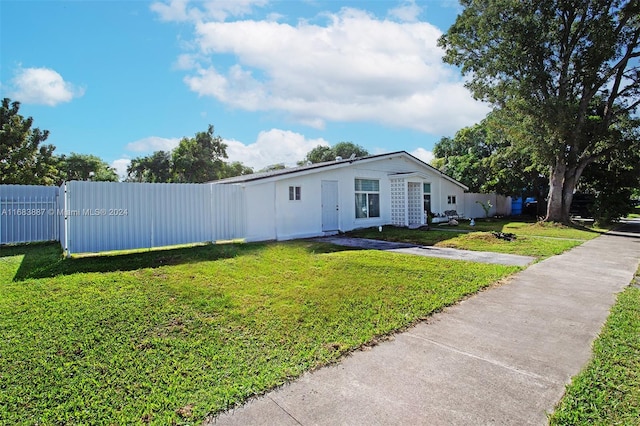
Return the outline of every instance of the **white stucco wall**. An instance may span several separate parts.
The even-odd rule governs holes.
[[[243,183],[246,195],[247,240],[254,241],[275,239],[284,240],[322,235],[322,180],[338,181],[339,230],[344,232],[354,229],[391,224],[391,174],[418,172],[419,176],[406,177],[406,181],[431,183],[432,211],[436,213],[455,209],[462,213],[464,205],[464,192],[463,188],[445,179],[436,171],[429,168],[414,160],[399,155],[391,157],[352,163],[340,163],[333,169],[329,167],[304,173],[296,173]],[[372,179],[379,180],[380,198],[380,217],[368,218],[356,218],[355,209],[355,179]],[[301,200],[289,200],[289,186],[301,187]],[[447,195],[456,195],[457,205],[447,205]]]
[[[434,200],[433,192],[434,192],[432,187],[432,211],[435,213],[443,213],[448,210],[456,210],[459,215],[466,216],[465,208],[466,208],[463,188],[447,180],[441,178],[438,181],[436,199],[436,205],[434,205],[433,198]],[[456,204],[448,204],[448,196],[456,196]]]

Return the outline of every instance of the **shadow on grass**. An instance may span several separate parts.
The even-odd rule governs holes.
[[[146,268],[155,268],[166,265],[175,265],[230,258],[258,251],[265,247],[265,243],[246,243],[212,244],[182,248],[158,249],[123,254],[113,253],[74,258],[64,258],[61,247],[58,243],[49,243],[45,244],[29,244],[16,246],[2,247],[0,257],[20,255],[24,256],[12,280],[19,281],[32,278],[46,278],[61,275],[70,275],[74,273],[128,271]]]
[[[332,243],[324,242],[313,239],[305,239],[307,240],[302,240],[302,242],[306,251],[311,254],[327,254],[346,251],[353,251],[364,250],[360,247],[354,247],[337,245]]]
[[[129,271],[147,268],[155,268],[167,265],[175,265],[227,259],[254,253],[262,250],[268,245],[281,243],[267,242],[260,243],[244,243],[210,244],[179,248],[156,249],[123,254],[118,252],[71,258],[64,258],[61,247],[58,243],[49,243],[27,244],[3,247],[0,251],[0,257],[24,256],[13,278],[13,282],[28,279],[46,278],[62,275],[69,275],[77,273]],[[354,249],[326,243],[307,240],[302,242],[286,242],[280,244],[301,244],[308,253],[319,254],[330,253]]]

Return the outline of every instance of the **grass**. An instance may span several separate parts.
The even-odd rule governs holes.
[[[466,221],[455,227],[433,225],[431,230],[399,228],[388,226],[383,228],[383,232],[379,232],[377,228],[362,229],[350,232],[349,236],[412,243],[430,246],[448,247],[468,250],[485,251],[524,255],[544,258],[561,253],[601,234],[606,229],[594,228],[570,227],[558,224],[491,219],[491,220],[476,220],[476,226],[471,227]],[[514,233],[517,237],[513,242],[497,238],[490,232]]]
[[[571,384],[567,387],[565,395],[550,418],[550,425],[640,425],[640,268],[635,276],[635,284],[619,294],[618,299],[599,337],[594,344],[594,355],[592,360],[578,376],[574,377]]]
[[[199,424],[207,417],[299,376],[303,372],[336,361],[346,353],[412,323],[518,270],[514,267],[443,260],[374,251],[353,251],[316,243],[300,241],[284,243],[214,245],[111,256],[63,259],[57,245],[30,245],[0,249],[0,424]]]
[[[640,218],[640,205],[638,205],[637,207],[636,205],[634,212],[628,215],[627,218],[631,219],[636,218]]]

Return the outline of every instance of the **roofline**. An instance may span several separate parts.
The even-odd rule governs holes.
[[[425,167],[449,181],[459,186],[465,190],[469,189],[467,186],[445,174],[439,170],[430,165],[405,151],[395,151],[395,152],[373,155],[352,159],[345,159],[336,161],[313,164],[302,168],[295,168],[279,170],[272,174],[262,175],[258,173],[210,182],[212,184],[234,184],[249,183],[259,181],[275,180],[283,176],[299,174],[307,174],[316,172],[319,169],[329,169],[340,168],[356,162],[368,162],[383,158],[397,156],[405,156]]]

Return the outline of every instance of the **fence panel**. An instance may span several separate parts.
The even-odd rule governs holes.
[[[0,185],[0,244],[33,242],[38,241],[60,241],[67,254],[145,248],[240,238],[245,236],[245,205],[244,188],[233,185],[124,183],[73,181],[58,187],[15,185]]]
[[[465,193],[465,216],[472,218],[481,218],[485,217],[485,212],[480,203],[484,203],[486,205],[490,201],[491,207],[489,210],[489,217],[497,215],[507,216],[511,214],[511,210],[510,203],[511,197],[507,197],[493,193]]]
[[[65,223],[63,229],[62,243],[67,253],[95,252],[144,248],[212,241],[223,239],[242,238],[244,234],[244,202],[242,188],[235,186],[224,186],[201,184],[116,183],[106,182],[81,182],[71,181],[64,186]]]
[[[228,240],[238,238],[242,238],[246,236],[246,205],[244,188],[238,185],[211,184],[210,187],[211,194],[210,199],[211,208],[214,213],[212,217],[212,224],[213,240]]]
[[[0,185],[0,244],[6,244],[49,241],[59,241],[59,222],[57,218],[57,200],[59,188],[51,186],[13,185]]]

